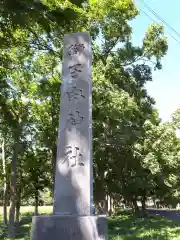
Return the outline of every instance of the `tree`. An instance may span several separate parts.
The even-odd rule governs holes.
[[[152,80],[152,68],[158,69],[161,67],[160,60],[167,50],[167,42],[163,34],[163,26],[155,25],[150,26],[145,36],[142,47],[134,47],[130,41],[131,37],[131,29],[127,21],[133,19],[138,13],[132,1],[124,1],[118,3],[112,8],[109,7],[107,12],[103,17],[98,27],[101,34],[102,43],[99,44],[95,43],[94,49],[93,96],[94,101],[93,112],[94,157],[95,161],[94,169],[95,187],[95,199],[98,203],[102,202],[106,202],[105,195],[111,192],[112,186],[129,201],[135,204],[139,193],[140,184],[137,184],[140,178],[145,174],[146,170],[142,166],[138,158],[134,156],[134,144],[142,138],[144,133],[144,122],[148,119],[152,119],[154,101],[147,93],[145,89],[145,83]],[[143,182],[147,184],[147,177]]]
[[[23,197],[34,197],[34,203],[35,209],[33,214],[38,215],[38,211],[39,201],[40,192],[41,190],[42,192],[45,187],[45,186],[50,188],[51,184],[51,174],[52,174],[49,170],[50,164],[49,166],[48,156],[49,158],[48,153],[46,150],[36,149],[31,149],[31,151],[27,151],[25,156],[23,168],[25,170],[22,177],[23,193]],[[28,189],[24,188],[26,187],[28,183]]]

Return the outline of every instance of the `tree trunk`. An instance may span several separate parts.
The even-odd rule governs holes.
[[[102,188],[102,190],[99,189],[99,191],[98,196],[97,194],[95,198],[97,210],[98,214],[103,214],[108,213],[108,202],[106,198],[106,196]]]
[[[114,212],[114,201],[113,197],[109,195],[108,198],[108,208],[109,216],[111,216]]]
[[[146,206],[146,198],[144,195],[141,200],[142,208],[142,216],[146,216],[147,215]]]
[[[52,145],[51,149],[52,159],[52,196],[54,195],[54,191],[55,179],[56,163],[57,147],[56,142],[56,138],[54,142],[53,140],[51,147]],[[52,131],[54,134],[54,139],[56,135],[56,133],[54,123],[54,119],[56,114],[55,110],[56,106],[56,102],[55,97],[53,92],[52,91],[51,98],[51,102],[52,106],[51,111],[51,123]]]
[[[156,203],[156,201],[153,197],[153,202],[154,208],[157,208]]]
[[[21,199],[21,191],[19,188],[17,192],[16,207],[16,219],[15,217],[16,221],[15,219],[16,225],[19,225],[20,219],[20,213]]]
[[[18,179],[19,177],[18,181],[18,185],[16,182],[16,221],[15,219],[16,225],[19,225],[20,219],[20,214],[21,198],[21,191],[22,175],[22,166],[20,160],[19,163],[19,169],[18,174],[19,172]]]
[[[110,195],[106,196],[108,197],[108,211],[110,217],[112,214],[112,200]]]
[[[16,190],[17,172],[17,159],[19,143],[19,136],[16,131],[16,135],[14,137],[14,141],[13,152],[11,164],[11,175],[10,192],[10,203],[9,218],[8,233],[8,237],[10,238],[14,238],[15,236],[15,216],[16,198]]]
[[[3,178],[4,182],[4,188],[3,203],[3,216],[4,224],[7,225],[7,203],[8,197],[7,199],[8,195],[8,186],[7,181],[8,183],[7,178],[6,168],[5,157],[5,145],[4,140],[3,138],[1,147],[2,149],[2,160],[3,174],[4,180]]]
[[[3,217],[4,223],[6,226],[8,222],[7,219],[7,209],[8,195],[8,185],[6,182],[4,185],[4,192],[3,207]]]
[[[16,204],[16,221],[15,221],[17,225],[19,225],[20,219],[20,204],[18,204],[20,203]]]
[[[40,191],[36,190],[35,195],[35,207],[34,214],[36,217],[39,213],[38,212],[39,198],[39,192]]]
[[[139,208],[137,204],[137,202],[135,198],[133,198],[132,201],[132,206],[133,212],[137,215],[139,215]]]
[[[54,190],[55,178],[56,164],[56,158],[57,150],[57,146],[55,146],[57,145],[53,146],[51,150],[52,158],[52,196],[54,194]]]
[[[141,201],[142,207],[142,211],[146,211],[146,198],[144,196]]]

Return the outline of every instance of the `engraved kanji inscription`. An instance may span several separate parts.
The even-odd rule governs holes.
[[[68,70],[69,68],[69,72],[72,78],[77,78],[79,73],[81,73],[83,68],[83,64],[77,63],[78,64],[73,64],[75,65],[69,66]]]
[[[82,123],[84,119],[84,116],[81,114],[80,114],[79,110],[74,111],[76,112],[70,111],[68,114],[68,122],[72,123],[70,124],[73,125],[77,125]]]
[[[62,163],[63,163],[63,164],[67,162],[69,164],[67,165],[71,167],[80,166],[84,166],[83,160],[83,156],[79,148],[80,147],[74,146],[69,146],[71,145],[67,146],[66,147],[65,157],[64,159]]]
[[[72,100],[78,101],[82,100],[86,98],[84,94],[82,89],[75,87],[77,86],[72,86],[74,87],[70,87],[72,88],[66,92],[66,93],[68,97],[68,101],[70,102],[74,101]]]
[[[81,54],[85,48],[84,44],[73,44],[69,46],[68,49],[68,54],[71,56],[78,55],[76,54]]]

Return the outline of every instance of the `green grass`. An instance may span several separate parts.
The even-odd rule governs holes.
[[[121,215],[117,217],[113,217],[109,218],[109,236],[108,240],[180,240],[180,222],[173,221],[162,217],[156,216],[151,216],[144,218],[138,218],[126,211],[121,213]],[[33,207],[21,207],[21,220],[19,228],[17,229],[17,233],[16,240],[30,240],[30,233]],[[6,229],[3,225],[2,218],[2,211],[0,208],[0,239],[6,240],[5,235]],[[41,214],[47,214],[52,212],[52,207],[40,207],[39,209]]]
[[[30,235],[31,225],[33,213],[34,207],[30,206],[26,206],[28,207],[21,207],[21,213],[20,226],[17,228],[16,233],[16,239],[21,240],[30,240]],[[6,234],[7,229],[8,228],[4,227],[2,216],[3,211],[1,207],[0,208],[0,239],[4,240],[8,240],[9,239],[5,237],[5,232]],[[39,207],[39,213],[42,214],[48,214],[52,213],[52,207],[50,206],[41,206],[43,207]]]
[[[109,218],[109,240],[180,240],[180,222],[173,221],[169,219],[163,217],[157,216],[151,216],[144,218],[138,218],[127,212],[122,212],[120,216],[112,218]]]

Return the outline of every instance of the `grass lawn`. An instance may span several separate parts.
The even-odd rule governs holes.
[[[180,222],[176,222],[159,216],[152,216],[145,218],[138,218],[134,216],[128,212],[122,212],[120,216],[116,217],[109,218],[109,240],[180,240]],[[18,230],[16,239],[21,240],[29,240],[33,208],[31,207],[22,207],[21,212],[21,222],[20,226]],[[0,208],[0,239],[8,239],[4,237],[6,229],[3,225],[2,220],[2,211]],[[51,213],[53,207],[40,207],[39,209],[41,214],[47,213]]]

